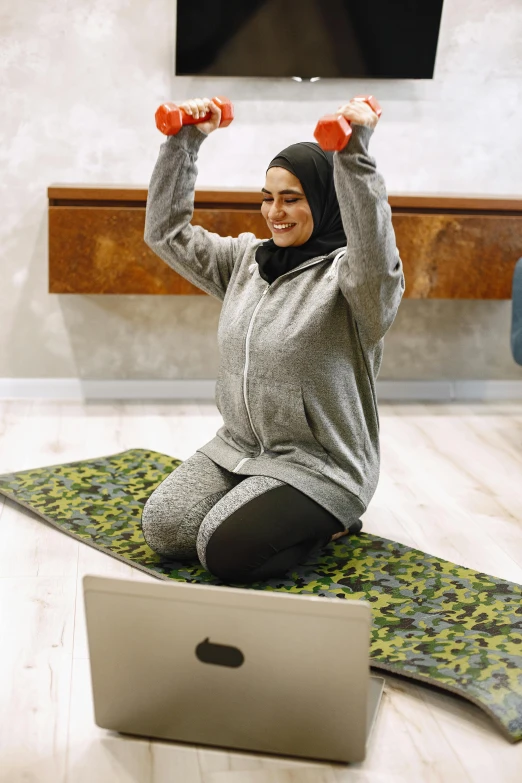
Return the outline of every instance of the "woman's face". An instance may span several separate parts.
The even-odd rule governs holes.
[[[298,246],[304,244],[310,237],[313,231],[313,217],[307,200],[298,178],[286,169],[279,167],[272,167],[267,171],[265,185],[262,191],[264,196],[261,211],[270,229],[274,243],[281,247]]]

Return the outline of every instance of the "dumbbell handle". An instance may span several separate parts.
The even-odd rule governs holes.
[[[330,114],[323,116],[318,122],[314,134],[317,141],[323,150],[340,151],[345,147],[351,137],[352,133],[351,121],[341,114]],[[365,101],[380,118],[382,110],[376,98],[372,95],[359,95],[354,98]]]
[[[180,109],[182,116],[182,122],[183,126],[199,124],[207,121],[211,119],[212,114],[209,110],[207,113],[196,118],[192,115],[188,113],[182,108],[178,107]],[[221,108],[219,98],[215,97],[211,99]]]
[[[157,110],[155,116],[157,128],[166,135],[175,135],[183,126],[199,124],[207,121],[213,116],[210,111],[204,115],[197,118],[187,112],[180,106],[176,104],[167,102],[161,105]],[[232,102],[223,96],[216,96],[211,100],[221,108],[222,112],[220,127],[227,127],[232,121],[234,116]]]
[[[382,109],[376,98],[372,95],[358,95],[353,99],[357,99],[365,101],[372,109],[377,115],[380,119],[382,113]]]

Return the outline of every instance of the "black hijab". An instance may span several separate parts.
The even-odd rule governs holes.
[[[287,147],[272,160],[267,170],[273,167],[281,167],[286,169],[299,179],[311,210],[314,228],[310,238],[303,244],[298,246],[280,247],[271,239],[266,241],[257,248],[255,258],[258,264],[260,276],[270,283],[286,272],[296,267],[308,259],[329,254],[334,250],[347,244],[334,184],[333,169],[333,152],[323,151],[317,143],[307,142],[300,142]]]

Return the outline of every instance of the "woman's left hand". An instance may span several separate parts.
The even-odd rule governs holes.
[[[362,99],[354,98],[350,102],[339,107],[335,114],[341,115],[354,124],[365,125],[374,129],[379,120],[379,117],[373,110],[369,104]]]

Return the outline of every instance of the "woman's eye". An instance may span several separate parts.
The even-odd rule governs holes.
[[[299,200],[296,198],[294,199],[284,199],[285,203],[293,203]],[[265,198],[264,197],[263,202],[268,202],[273,201],[273,199]]]

